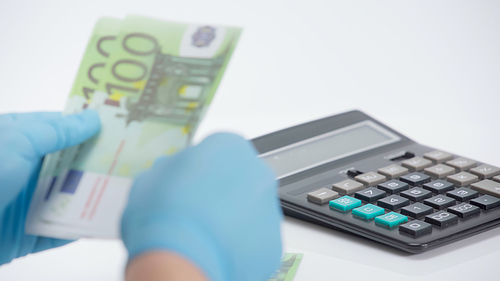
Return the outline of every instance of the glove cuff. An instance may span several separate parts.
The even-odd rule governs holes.
[[[230,280],[227,266],[215,240],[200,226],[188,218],[163,218],[160,220],[156,220],[143,221],[138,224],[132,224],[136,227],[127,231],[122,230],[123,240],[129,252],[129,261],[140,255],[150,251],[164,251],[173,252],[178,254],[189,260],[204,272],[209,279],[215,281],[225,281]]]

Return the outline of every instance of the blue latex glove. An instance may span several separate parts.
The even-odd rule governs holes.
[[[40,170],[43,157],[47,154],[79,144],[97,133],[100,129],[100,120],[98,114],[94,111],[87,110],[80,114],[61,117],[61,113],[36,113],[0,115],[0,264],[6,263],[17,257],[63,245],[71,241],[46,238],[24,234],[24,226],[27,212]]]
[[[281,255],[280,221],[282,220],[282,213],[277,195],[277,184],[274,174],[262,160],[258,159],[256,151],[249,142],[238,136],[230,134],[217,134],[207,138],[197,146],[189,148],[169,158],[159,158],[150,170],[143,173],[136,180],[130,195],[130,200],[122,219],[122,238],[129,252],[129,260],[148,251],[157,250],[176,252],[196,264],[211,280],[222,281],[236,280],[245,281],[267,280],[278,267]]]

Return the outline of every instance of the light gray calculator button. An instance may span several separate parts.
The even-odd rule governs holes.
[[[356,180],[362,183],[367,186],[375,186],[378,184],[386,181],[386,177],[377,173],[373,172],[367,172],[369,173],[362,174],[355,177]]]
[[[489,165],[485,165],[487,164],[483,165],[470,169],[470,173],[472,173],[478,176],[479,176],[480,179],[486,179],[500,174],[500,169],[496,167]]]
[[[434,178],[441,179],[439,178],[444,178],[447,176],[455,173],[455,168],[442,164],[440,164],[430,167],[424,169],[424,173]]]
[[[453,159],[453,154],[446,152],[444,152],[439,150],[435,150],[424,154],[424,158],[426,158],[433,161],[435,163],[443,163],[449,160]]]
[[[471,184],[471,189],[475,190],[484,194],[485,194],[496,197],[500,197],[500,183],[495,182],[490,180],[483,180],[483,181]]]
[[[419,157],[415,157],[404,161],[401,163],[402,165],[410,170],[410,172],[414,172],[421,171],[426,168],[430,166],[432,166],[433,163],[430,160]]]
[[[447,180],[457,186],[461,187],[470,185],[470,184],[478,181],[478,176],[465,172],[461,172],[447,177]]]
[[[447,161],[446,164],[455,168],[458,172],[463,171],[465,171],[476,166],[477,165],[476,161],[462,157],[460,157],[455,159]]]
[[[387,177],[387,179],[395,179],[400,177],[401,176],[408,174],[409,172],[407,168],[394,164],[378,169],[378,173],[383,175]]]
[[[334,184],[332,187],[333,190],[343,195],[350,195],[364,188],[364,185],[356,181],[348,179],[338,183]]]
[[[325,188],[321,188],[321,189],[311,192],[307,194],[307,199],[315,203],[322,204],[329,202],[329,201],[339,197],[338,193],[332,190]]]
[[[493,177],[493,180],[497,182],[500,182],[500,175],[498,176]]]

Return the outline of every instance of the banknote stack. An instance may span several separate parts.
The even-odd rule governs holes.
[[[188,24],[168,22],[137,16],[128,16],[123,20],[104,17],[98,21],[89,42],[63,114],[74,114],[86,109],[94,109],[100,114],[102,125],[101,133],[84,144],[49,155],[45,158],[37,186],[30,206],[25,228],[28,234],[67,239],[75,239],[83,237],[119,238],[119,221],[127,200],[134,176],[149,168],[158,156],[174,154],[189,144],[214,95],[239,38],[242,29],[237,28],[199,24]]]

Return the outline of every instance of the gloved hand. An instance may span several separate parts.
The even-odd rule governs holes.
[[[129,260],[149,251],[160,250],[178,253],[194,263],[212,280],[220,281],[239,280],[267,280],[278,267],[281,255],[280,223],[282,215],[277,194],[277,184],[274,174],[266,164],[258,158],[255,150],[249,142],[238,136],[230,134],[215,134],[204,140],[201,144],[187,149],[171,157],[163,157],[158,159],[150,170],[143,173],[137,178],[131,191],[129,203],[123,215],[121,228],[123,241],[129,252]]]
[[[59,113],[36,113],[0,115],[0,264],[6,263],[17,257],[63,245],[71,241],[46,238],[24,234],[24,226],[27,212],[40,170],[43,157],[47,154],[79,144],[97,133],[100,129],[100,120],[98,114],[94,111],[87,110],[80,114],[63,116]]]

